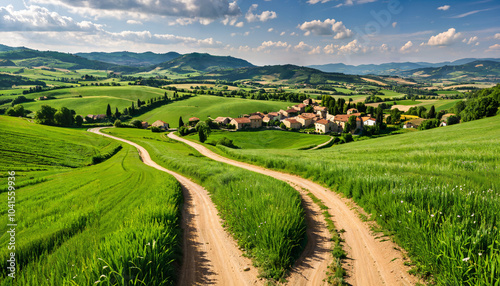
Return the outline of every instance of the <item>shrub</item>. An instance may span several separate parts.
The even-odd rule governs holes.
[[[122,127],[122,123],[121,120],[117,119],[116,121],[115,119],[114,126],[117,127]]]
[[[142,129],[142,122],[139,120],[133,120],[130,124],[135,127],[140,129],[141,127]]]
[[[155,133],[162,132],[162,129],[158,127],[154,126],[152,126],[151,129],[152,132],[157,132]]]

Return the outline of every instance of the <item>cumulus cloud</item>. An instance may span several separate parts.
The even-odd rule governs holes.
[[[494,38],[500,40],[500,33],[496,33],[494,36]]]
[[[381,45],[379,49],[380,49],[381,52],[387,52],[389,49],[387,45],[387,43],[386,45],[385,43]]]
[[[256,51],[262,51],[271,48],[289,48],[290,46],[287,42],[277,41],[278,42],[268,41],[264,41],[260,46],[256,48]]]
[[[136,25],[142,25],[143,23],[141,21],[133,20],[127,20],[127,24]]]
[[[457,41],[461,34],[460,32],[456,32],[455,28],[449,28],[448,31],[437,34],[439,35],[431,36],[427,43],[427,45],[434,46],[446,46],[451,44]]]
[[[451,6],[449,5],[444,5],[439,7],[438,6],[437,10],[445,11],[449,9]]]
[[[105,1],[99,0],[33,0],[33,2],[63,6],[70,9],[74,12],[99,16],[103,15],[120,17],[124,14],[136,13],[148,15],[170,16],[188,18],[195,18],[218,19],[227,16],[236,16],[241,15],[241,11],[236,1],[230,2],[227,0],[213,0],[209,1],[203,0],[164,0],[160,1],[140,0],[109,0]]]
[[[345,27],[345,26],[341,21],[337,22],[336,20],[332,19],[327,19],[322,22],[321,20],[314,20],[309,22],[305,22],[297,27],[306,32],[303,34],[307,36],[311,34],[324,36],[327,35],[333,35],[335,39],[342,39],[351,37],[353,34],[353,32]]]
[[[472,36],[474,37],[470,37],[467,41],[467,38],[465,38],[464,37],[463,42],[469,45],[473,44],[473,43],[477,42],[478,38],[477,36]]]
[[[248,22],[253,22],[258,21],[265,22],[268,20],[277,18],[277,13],[273,11],[264,11],[260,14],[254,14],[255,10],[258,8],[258,4],[253,4],[249,9],[246,14],[245,17],[246,18]]]
[[[488,48],[489,49],[485,51],[489,52],[493,52],[500,51],[500,44],[496,44],[491,46]]]
[[[410,41],[407,42],[407,43],[400,48],[400,51],[403,53],[409,52],[409,50],[413,45],[414,44]]]
[[[305,43],[306,42],[301,41],[300,43],[293,47],[295,51],[303,52],[307,52],[309,54],[317,54],[321,53],[321,48],[320,46],[314,47]]]
[[[60,15],[56,12],[51,12],[46,8],[34,5],[27,6],[26,9],[16,11],[12,5],[9,5],[5,7],[0,7],[0,31],[85,31],[90,32],[102,30],[102,26],[88,21],[77,22],[70,17]]]
[[[274,29],[273,28],[269,28],[268,31],[268,32],[272,32]]]
[[[283,32],[280,33],[280,36],[284,36],[285,34],[284,30]]]

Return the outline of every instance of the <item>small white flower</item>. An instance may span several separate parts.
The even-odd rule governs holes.
[[[470,216],[473,217],[474,217],[474,213]]]
[[[479,256],[482,256],[482,253],[478,253]]]
[[[401,203],[403,203],[403,200],[401,200]]]
[[[105,269],[109,267],[106,265],[107,266],[103,266],[102,269]]]
[[[460,215],[457,215],[458,218],[460,218]]]
[[[434,217],[434,214],[429,215],[432,217]]]
[[[411,210],[409,210],[408,213],[411,213]]]
[[[471,259],[469,258],[471,257],[465,257],[467,258],[465,258],[461,260],[465,262]]]

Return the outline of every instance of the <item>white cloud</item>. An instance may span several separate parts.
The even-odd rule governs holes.
[[[227,0],[213,0],[209,1],[203,0],[164,0],[160,1],[144,0],[108,0],[104,1],[100,0],[32,0],[32,2],[64,6],[75,13],[92,15],[93,16],[110,16],[119,18],[125,15],[137,17],[137,14],[141,14],[147,18],[148,15],[170,16],[188,18],[195,18],[218,19],[227,16],[236,16],[241,15],[241,11],[236,1],[230,2]]]
[[[451,17],[452,18],[461,18],[471,15],[481,12],[492,10],[497,8],[486,8],[488,9],[475,10],[471,11],[461,14]]]
[[[321,48],[320,46],[316,46],[318,47],[314,48],[307,53],[311,55],[316,54],[320,54],[321,52]]]
[[[359,44],[357,43],[359,42],[355,39],[347,44],[339,47],[338,49],[339,53],[344,54],[352,54],[360,52],[366,50]]]
[[[468,44],[469,45],[474,43],[477,42],[478,38],[477,36],[472,36],[474,37],[470,37],[468,41],[466,40],[468,39],[464,38],[463,42]]]
[[[409,50],[413,45],[414,44],[410,41],[407,42],[407,43],[400,48],[400,52],[404,53],[409,52]]]
[[[392,25],[393,29],[394,28],[397,26],[397,22],[393,22]]]
[[[331,54],[335,53],[336,50],[338,50],[339,45],[336,45],[330,44],[326,46],[323,49],[326,54]]]
[[[380,46],[380,51],[383,52],[387,52],[389,49],[387,45],[387,43],[386,45],[385,43]]]
[[[136,25],[142,25],[143,23],[141,21],[133,20],[127,20],[127,24]]]
[[[252,13],[257,9],[258,5],[259,4],[252,4],[245,16],[248,22],[253,22],[258,21],[265,22],[268,20],[277,18],[277,13],[273,11],[264,11],[260,14],[261,15]]]
[[[353,32],[345,27],[341,21],[337,22],[336,20],[332,19],[327,19],[322,22],[321,20],[314,20],[309,22],[305,22],[298,26],[301,30],[305,31],[304,35],[307,36],[311,34],[318,35],[333,35],[335,39],[342,39],[351,37],[353,34]]]
[[[500,40],[500,33],[496,33],[494,36],[494,38]]]
[[[500,44],[496,44],[491,46],[487,49],[489,50],[486,50],[487,52],[500,51]]]
[[[52,12],[43,7],[32,5],[26,7],[27,9],[15,11],[13,5],[9,5],[5,7],[0,7],[0,31],[82,31],[93,32],[101,30],[103,26],[87,21],[78,22],[69,17],[60,15],[56,12]]]
[[[427,43],[427,45],[434,46],[446,46],[456,42],[461,35],[461,32],[457,33],[455,29],[451,27],[448,31],[440,33],[440,34],[433,36],[431,36]]]
[[[255,49],[257,51],[261,51],[272,48],[289,48],[290,46],[287,42],[277,41],[278,42],[268,41],[264,41],[260,46]]]
[[[332,0],[308,0],[307,3],[311,4],[324,3],[330,2]]]
[[[244,23],[242,22],[237,22],[239,23],[235,24],[235,28],[236,27],[240,28],[244,26]]]
[[[272,32],[274,29],[273,28],[269,28],[268,31],[268,32]]]
[[[351,6],[357,4],[362,4],[375,2],[378,0],[345,0],[345,2],[336,5],[335,8],[338,8],[344,6]]]
[[[438,7],[437,10],[446,11],[452,6],[449,5],[445,5]]]
[[[280,33],[280,36],[284,36],[285,34],[284,30],[283,32]]]

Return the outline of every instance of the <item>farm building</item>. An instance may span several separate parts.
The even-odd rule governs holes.
[[[328,114],[328,109],[327,107],[319,106],[314,106],[314,113],[315,111],[317,115],[321,118],[326,118],[327,112]]]
[[[241,117],[243,118],[233,118],[230,122],[230,124],[234,125],[238,131],[239,130],[245,128],[247,128],[251,126],[251,121],[250,119],[246,117]]]
[[[313,125],[317,117],[318,116],[313,113],[303,113],[297,117],[296,118],[297,121],[300,122],[303,127],[306,128]]]
[[[375,126],[376,124],[376,119],[371,117],[362,117],[364,127],[365,126]]]
[[[147,129],[149,125],[148,122],[144,121],[145,122],[141,122],[142,126],[143,129]]]
[[[200,119],[196,117],[191,117],[193,118],[189,118],[189,125],[191,126],[195,126],[200,120]]]
[[[300,129],[302,126],[300,122],[299,123],[296,119],[290,118],[286,118],[288,119],[283,120],[284,125],[288,128],[291,129]]]
[[[315,122],[315,128],[316,132],[321,133],[328,133],[334,131],[334,127],[336,127],[336,124],[330,121],[323,119],[321,119]]]
[[[304,112],[306,105],[302,103],[297,105],[294,105],[292,108],[298,111],[299,112]]]
[[[213,121],[216,122],[217,124],[224,125],[229,124],[231,120],[231,118],[229,117],[218,117]]]
[[[347,115],[353,114],[354,113],[358,113],[358,110],[355,108],[351,108],[347,110]]]
[[[169,128],[169,124],[163,121],[159,120],[155,121],[151,126],[153,127],[157,127],[163,130],[167,130]]]
[[[261,117],[258,115],[253,115],[248,118],[250,121],[250,128],[258,128],[262,127],[262,117]]]
[[[339,114],[334,116],[333,122],[342,127],[342,129],[343,129],[351,116],[355,116],[356,115]],[[361,120],[360,118],[356,116],[356,128],[361,128]]]

